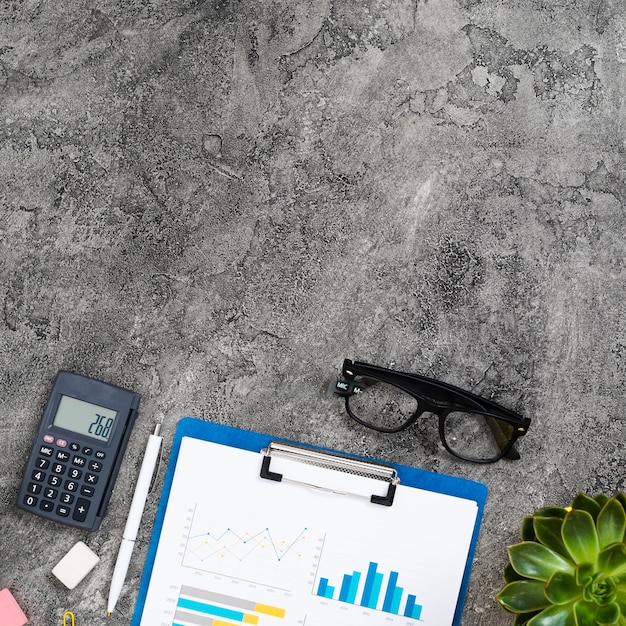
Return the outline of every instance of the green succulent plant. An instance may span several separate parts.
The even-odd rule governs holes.
[[[522,524],[522,542],[508,547],[509,562],[504,571],[505,585],[495,598],[505,610],[515,615],[514,626],[600,626],[609,625],[626,626],[626,494],[619,493],[613,497],[579,494],[568,508],[550,507],[539,509],[531,516],[526,517]]]

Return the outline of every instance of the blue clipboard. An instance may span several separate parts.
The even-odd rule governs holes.
[[[273,473],[269,465],[271,453],[267,452],[276,443],[315,453],[327,454],[335,458],[357,463],[378,464],[384,468],[391,468],[399,483],[406,486],[476,502],[477,513],[454,616],[453,626],[459,626],[487,495],[487,487],[482,483],[397,464],[377,462],[370,459],[313,446],[305,446],[295,441],[276,438],[267,435],[189,417],[185,417],[179,421],[176,431],[147,555],[131,625],[139,626],[145,606],[171,490],[183,438],[189,438],[216,443],[246,451],[266,453],[260,473],[262,477],[281,481],[281,475]],[[390,485],[388,495],[381,504],[393,507],[393,489]],[[377,496],[372,496],[373,503]]]

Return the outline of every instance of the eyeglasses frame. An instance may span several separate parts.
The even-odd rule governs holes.
[[[440,440],[446,449],[455,457],[478,463],[491,463],[505,457],[511,460],[519,460],[520,456],[514,446],[519,437],[525,435],[531,423],[531,419],[523,416],[492,401],[447,383],[417,374],[402,372],[360,362],[345,359],[342,368],[342,375],[345,380],[338,380],[333,393],[345,398],[346,410],[352,419],[364,426],[381,433],[395,433],[403,431],[415,423],[423,413],[432,413],[438,416]],[[456,411],[467,411],[495,418],[512,424],[514,428],[511,438],[496,458],[485,460],[464,456],[452,450],[446,441],[444,430],[447,415]],[[376,427],[362,420],[351,411],[349,400],[353,395],[363,392],[368,385],[367,379],[377,382],[383,382],[399,388],[417,401],[418,408],[399,428],[386,428]],[[424,385],[431,392],[430,397],[424,395]],[[361,383],[354,379],[361,375],[365,380]],[[448,396],[447,404],[440,398]],[[453,402],[449,396],[455,397]]]

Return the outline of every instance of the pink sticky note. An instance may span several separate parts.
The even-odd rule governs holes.
[[[0,623],[4,626],[22,626],[26,624],[28,620],[11,593],[7,588],[0,590]]]

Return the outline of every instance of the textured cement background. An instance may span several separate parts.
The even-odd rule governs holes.
[[[621,0],[271,0],[259,2],[179,0],[4,0],[0,5],[0,586],[10,588],[35,626],[59,624],[64,608],[74,608],[79,625],[103,625],[108,585],[143,447],[155,420],[163,420],[166,457],[177,421],[186,414],[485,482],[490,492],[462,622],[464,626],[505,626],[513,621],[495,604],[508,544],[517,542],[520,519],[539,505],[567,503],[578,491],[611,493],[625,488],[624,465],[626,352],[624,87],[626,76],[626,10]],[[139,416],[104,525],[94,535],[48,523],[13,507],[21,473],[52,379],[61,367],[133,388],[143,395]],[[492,397],[532,418],[532,428],[519,447],[522,460],[481,467],[456,461],[438,446],[433,422],[399,436],[378,436],[351,423],[338,400],[323,395],[345,356],[426,374]],[[51,568],[77,540],[84,540],[103,560],[71,593],[52,577]],[[135,556],[112,626],[129,624],[158,495],[150,497]]]

